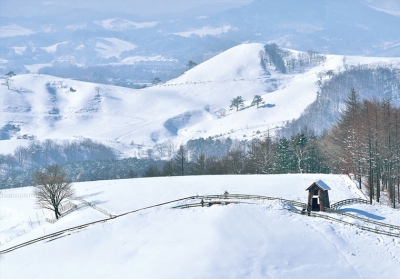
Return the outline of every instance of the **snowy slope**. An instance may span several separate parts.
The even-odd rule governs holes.
[[[97,224],[52,240],[37,243],[1,256],[0,261],[0,278],[50,278],[55,274],[60,274],[61,278],[260,278],[304,278],[310,276],[325,278],[391,278],[400,271],[400,243],[398,238],[377,235],[348,226],[315,218],[293,214],[285,210],[280,202],[266,201],[251,205],[246,204],[187,209],[171,209],[172,205],[155,208],[118,218],[109,222]],[[75,183],[77,195],[114,214],[196,194],[219,194],[226,190],[230,192],[267,195],[305,201],[307,196],[306,188],[317,179],[323,179],[331,187],[330,196],[333,201],[361,196],[358,190],[348,177],[339,175],[315,175],[227,176],[173,177]],[[28,226],[36,213],[33,207],[33,199],[0,198],[2,243],[1,250],[39,236],[82,223],[107,218],[91,208],[84,207],[64,217],[55,224],[33,222],[33,229]],[[398,212],[383,206],[371,206],[363,205],[362,209],[380,217],[383,222],[398,224]],[[31,187],[2,191],[3,196],[13,193],[30,193]],[[30,231],[16,238],[14,234],[23,228]],[[4,235],[14,238],[4,245]],[[346,206],[350,211],[354,206]]]
[[[310,69],[304,73],[288,74],[284,75],[272,70],[267,73],[260,65],[259,52],[263,50],[263,44],[252,43],[240,45],[220,54],[188,71],[178,78],[157,86],[139,90],[81,82],[42,75],[20,75],[13,77],[13,83],[10,91],[4,86],[0,87],[1,108],[0,129],[4,129],[7,124],[18,126],[20,131],[10,131],[11,140],[26,135],[34,135],[38,139],[52,138],[63,139],[78,137],[87,137],[114,145],[123,150],[132,142],[148,145],[172,139],[178,144],[193,138],[215,136],[228,136],[241,139],[263,134],[280,126],[286,121],[298,118],[305,108],[316,99],[316,89],[317,74],[332,69],[336,71],[342,67],[342,56],[328,56],[325,64]],[[380,58],[347,57],[347,64],[383,62],[399,63],[400,59]],[[239,111],[229,110],[230,100],[241,95],[245,101],[245,108]],[[259,109],[250,106],[253,95],[261,95],[265,103]],[[117,53],[123,49],[109,48],[104,54]]]

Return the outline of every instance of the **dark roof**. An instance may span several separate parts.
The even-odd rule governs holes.
[[[305,190],[309,190],[314,184],[315,183],[320,189],[325,190],[331,190],[331,189],[326,183],[321,180],[319,180],[315,182]]]

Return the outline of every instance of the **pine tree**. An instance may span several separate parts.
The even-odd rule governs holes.
[[[242,97],[240,96],[237,97],[231,100],[231,103],[230,108],[236,107],[236,111],[237,111],[244,106],[244,101]]]
[[[257,108],[259,108],[259,104],[263,102],[263,98],[259,95],[254,95],[254,97],[251,104],[252,106],[257,105]]]
[[[187,174],[189,165],[188,152],[185,146],[183,145],[181,145],[178,150],[173,159],[174,168],[176,171],[174,172],[178,175],[183,176],[186,174]]]

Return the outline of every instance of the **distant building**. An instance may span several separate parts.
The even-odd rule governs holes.
[[[306,191],[309,191],[308,198],[308,205],[311,206],[312,210],[315,211],[325,211],[325,208],[329,208],[330,206],[328,191],[328,190],[332,190],[331,189],[326,183],[321,180],[318,180],[306,189]]]

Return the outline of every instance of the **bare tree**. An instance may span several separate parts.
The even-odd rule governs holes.
[[[37,198],[36,203],[42,208],[48,209],[54,212],[56,219],[58,219],[61,215],[59,208],[62,202],[67,199],[73,198],[75,193],[72,187],[72,182],[67,179],[65,171],[58,165],[54,165],[46,167],[44,171],[37,171],[34,175],[34,181],[36,185],[34,192]]]
[[[96,96],[100,96],[100,92],[101,88],[100,86],[96,86],[95,88],[96,94],[97,92]]]
[[[2,85],[8,86],[7,87],[9,91],[11,85],[13,84],[13,80],[8,76],[4,77],[3,80]]]

